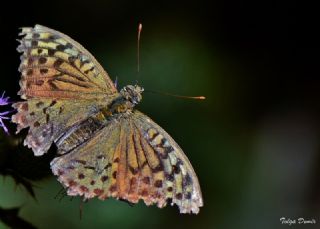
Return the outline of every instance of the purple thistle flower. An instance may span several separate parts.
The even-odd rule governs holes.
[[[3,112],[0,112],[0,128],[1,126],[8,135],[9,133],[9,132],[3,121],[3,120],[7,120],[11,118],[6,116],[8,115],[8,114],[12,112],[13,111],[7,111]],[[9,97],[5,97],[5,92],[3,92],[2,96],[0,98],[0,106],[5,106],[9,104],[10,104],[9,99]]]

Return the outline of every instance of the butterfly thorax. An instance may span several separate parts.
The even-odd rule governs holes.
[[[119,96],[114,99],[108,106],[104,114],[108,117],[121,114],[131,113],[132,109],[142,100],[142,93],[144,90],[143,88],[137,85],[133,86],[131,85],[127,85],[120,91]]]

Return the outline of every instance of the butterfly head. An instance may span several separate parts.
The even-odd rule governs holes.
[[[129,101],[135,105],[139,103],[142,99],[142,93],[144,90],[145,89],[137,85],[128,85],[121,89],[120,93],[125,99]]]

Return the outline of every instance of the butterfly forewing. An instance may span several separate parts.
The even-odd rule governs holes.
[[[61,33],[43,26],[37,25],[33,28],[23,28],[21,34],[24,35],[18,48],[18,51],[22,52],[20,68],[22,75],[20,83],[21,87],[20,93],[22,98],[39,97],[78,98],[92,98],[96,99],[100,96],[105,96],[105,94],[113,94],[117,92],[116,88],[110,78],[93,56],[78,43],[73,40],[69,37]]]
[[[149,118],[136,110],[130,117],[119,121],[115,121],[107,122],[105,127],[84,144],[77,147],[72,151],[67,154],[53,160],[51,164],[53,173],[58,176],[60,181],[68,190],[69,195],[79,195],[89,199],[96,196],[102,199],[112,197],[124,199],[136,204],[141,198],[148,205],[156,203],[159,207],[163,207],[168,203],[174,203],[178,205],[181,213],[198,213],[199,209],[202,205],[202,198],[197,178],[188,160],[180,148],[167,133]]]
[[[143,148],[145,152],[149,150],[155,155],[156,160],[155,167],[153,167],[153,175],[156,177],[162,172],[164,176],[164,180],[160,179],[154,181],[154,184],[161,189],[164,194],[166,199],[172,199],[172,203],[178,204],[181,213],[198,213],[199,207],[203,206],[202,196],[199,184],[198,179],[188,159],[175,141],[158,125],[147,116],[136,110],[134,113],[133,118],[137,129],[140,129],[140,133],[149,145]]]

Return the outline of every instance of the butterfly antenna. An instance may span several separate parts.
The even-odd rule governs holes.
[[[135,204],[125,199],[120,198],[119,200],[126,203],[131,207],[133,207]]]
[[[63,193],[64,189],[65,188],[61,188],[55,196],[54,199],[56,199]]]
[[[88,202],[88,199],[84,198],[83,198],[80,203],[79,208],[79,216],[81,221],[83,217],[84,205],[84,204]]]
[[[151,90],[145,90],[145,92],[148,92],[156,94],[160,94],[174,97],[188,99],[193,99],[202,100],[207,99],[203,96],[198,96],[192,97],[194,96],[187,96],[177,95],[169,93],[157,91]],[[142,25],[140,22],[138,26],[137,44],[137,68],[138,78],[140,75],[140,40],[142,29]],[[136,83],[136,85],[138,81],[137,79]]]
[[[63,198],[67,196],[67,193],[65,189],[63,188],[61,188],[59,192],[58,192],[54,198],[54,199],[58,199],[59,202],[61,202]]]
[[[140,40],[142,28],[142,24],[140,23],[139,22],[138,28],[137,43],[137,72],[139,78],[140,68]]]
[[[159,94],[169,96],[180,98],[189,99],[204,100],[207,98],[204,96],[186,96],[173,94],[165,92],[158,91],[152,90],[150,90],[146,89],[145,92],[147,92],[155,94]]]

